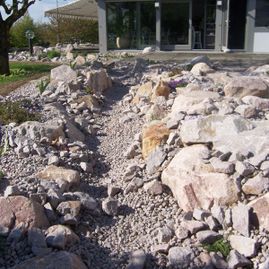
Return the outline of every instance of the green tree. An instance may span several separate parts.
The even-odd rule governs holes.
[[[20,48],[25,47],[28,45],[28,41],[26,37],[25,38],[25,33],[27,30],[31,30],[35,32],[35,26],[32,18],[27,13],[13,25],[10,31],[10,43],[11,47],[13,47]],[[38,39],[38,37],[35,37],[35,39]]]

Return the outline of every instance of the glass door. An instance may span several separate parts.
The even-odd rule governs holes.
[[[178,0],[178,1],[169,0],[171,1],[161,3],[161,45],[162,49],[167,50],[178,50],[182,49],[184,50],[191,49],[191,4],[190,0],[182,1]]]

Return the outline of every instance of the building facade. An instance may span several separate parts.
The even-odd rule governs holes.
[[[156,48],[156,50],[203,50],[224,51],[231,50],[262,53],[269,52],[269,0],[154,0],[98,0],[99,42],[100,52],[105,52],[108,50],[125,49],[138,50],[151,46]]]

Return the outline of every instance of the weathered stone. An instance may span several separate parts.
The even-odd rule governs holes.
[[[80,240],[78,236],[69,228],[63,225],[56,225],[49,227],[46,231],[46,241],[49,247],[50,246],[54,248],[63,249],[64,249],[73,245],[80,242]]]
[[[253,167],[250,163],[246,162],[236,162],[235,168],[237,173],[242,176],[245,177],[249,176],[249,175],[253,174],[254,170],[255,172],[255,167]]]
[[[231,162],[224,162],[219,159],[220,158],[212,157],[214,158],[210,159],[210,163],[211,163],[213,167],[215,172],[219,173],[232,174],[234,171],[235,167],[233,163]]]
[[[63,130],[63,122],[60,121],[56,119],[41,123],[43,122],[29,121],[25,122],[18,126],[18,127],[14,128],[14,132],[18,134],[18,136],[23,136],[34,141],[40,141],[41,139],[45,140],[46,139],[49,144],[54,144],[58,142],[60,137],[64,138],[65,134]]]
[[[86,95],[82,96],[75,100],[74,102],[78,103],[79,105],[83,103],[84,105],[84,109],[86,108],[90,110],[91,111],[93,111],[93,109],[99,107],[99,104],[97,98],[93,97],[95,96],[89,95]]]
[[[176,229],[175,233],[176,237],[180,240],[184,240],[184,239],[188,238],[189,234],[189,231],[185,228],[184,228],[181,226],[180,226]]]
[[[169,263],[170,265],[180,267],[188,267],[191,261],[192,255],[192,250],[188,247],[173,247],[169,249],[168,257]]]
[[[165,226],[161,228],[158,231],[158,239],[159,243],[167,243],[171,240],[173,236],[173,232],[172,231],[169,227]]]
[[[162,120],[167,115],[167,111],[166,111],[165,107],[162,107],[164,106],[157,104],[153,104],[155,105],[152,105],[150,109],[147,111],[146,116],[147,121],[150,122],[154,120]]]
[[[242,105],[238,106],[235,110],[235,112],[239,113],[242,117],[249,118],[255,117],[257,113],[257,111],[255,107],[256,106],[248,105]]]
[[[163,187],[161,183],[162,182],[156,181],[158,180],[154,180],[144,184],[144,189],[148,194],[153,195],[159,195],[163,193]]]
[[[101,69],[97,70],[91,71],[87,73],[87,79],[86,84],[91,88],[92,92],[96,94],[98,96],[102,94],[104,90],[108,89],[112,87],[112,82],[106,71],[104,69]]]
[[[197,76],[203,75],[201,76],[203,76],[209,73],[211,73],[216,72],[205,63],[203,62],[199,63],[198,63],[193,66],[190,72],[194,75]]]
[[[66,55],[66,59],[70,61],[72,61],[74,58],[74,54],[71,52],[67,52]]]
[[[133,252],[132,251],[129,263],[127,266],[127,269],[143,269],[146,261],[146,252],[145,254],[144,250],[137,250]]]
[[[225,217],[225,213],[223,208],[216,204],[214,204],[211,209],[212,216],[217,219],[220,224],[223,223]]]
[[[217,231],[220,225],[216,218],[212,217],[214,216],[208,216],[210,217],[206,217],[205,220],[206,224],[208,225],[211,230],[216,231]]]
[[[229,238],[230,243],[232,248],[238,251],[238,252],[246,257],[252,257],[256,255],[257,247],[257,242],[253,239],[247,237],[235,235],[231,235]]]
[[[75,60],[74,61],[76,65],[77,66],[81,66],[85,64],[86,62],[86,60],[83,56],[79,55],[75,58]]]
[[[36,227],[39,228],[46,228],[49,224],[48,220],[41,205],[25,197],[21,196],[12,196],[7,198],[0,197],[0,226],[6,227],[10,229],[19,224],[24,222],[25,227],[28,228]]]
[[[215,268],[220,269],[227,269],[228,267],[228,265],[224,258],[217,254],[218,253],[213,253],[209,256],[211,256],[211,260],[212,262],[215,267]]]
[[[248,237],[249,235],[249,228],[250,222],[249,209],[246,205],[240,204],[239,205],[232,208],[232,216],[233,228],[243,235]]]
[[[5,189],[4,196],[5,198],[11,196],[19,195],[20,193],[19,189],[17,185],[13,185],[15,186],[7,186],[6,191]]]
[[[42,257],[38,257],[30,259],[27,260],[11,268],[14,269],[23,269],[27,268],[36,269],[46,269],[50,268],[65,269],[87,269],[86,265],[83,263],[79,256],[75,255],[75,254],[64,251],[60,251],[58,252],[54,252]]]
[[[119,193],[121,192],[121,188],[116,186],[114,186],[111,184],[109,184],[107,189],[108,195],[108,196],[113,197]]]
[[[109,197],[105,199],[102,203],[102,208],[104,212],[108,215],[112,216],[116,216],[118,213],[118,206],[119,208],[118,200],[117,200]]]
[[[196,234],[198,232],[202,230],[204,230],[208,229],[207,223],[206,225],[204,222],[193,220],[188,220],[190,221],[185,221],[181,222],[181,226],[186,229],[192,234]]]
[[[255,225],[265,229],[269,231],[269,193],[266,194],[257,198],[249,203],[248,202],[248,207],[253,209],[253,215],[251,215],[251,223]]]
[[[58,206],[57,209],[56,209],[59,214],[64,215],[70,214],[75,217],[77,217],[79,214],[81,207],[81,202],[79,201],[63,201],[65,202],[61,202]]]
[[[210,216],[210,212],[208,211],[196,208],[195,208],[193,212],[193,218],[194,218],[199,221],[201,221],[205,220],[205,218]]]
[[[238,197],[237,198],[238,189],[235,182],[225,174],[219,173],[214,173],[211,165],[204,163],[203,159],[209,157],[209,152],[206,146],[200,145],[192,145],[194,146],[184,148],[174,157],[166,169],[162,172],[162,182],[170,188],[180,207],[185,211],[191,211],[196,208],[208,209],[213,202],[219,203],[219,205],[229,205],[237,201]],[[221,184],[222,188],[218,188]]]
[[[246,96],[242,98],[242,101],[246,104],[254,106],[256,109],[260,110],[264,110],[269,109],[269,100],[265,98],[262,98],[254,96]]]
[[[236,77],[231,80],[224,88],[224,92],[226,96],[242,98],[249,95],[253,96],[264,97],[269,97],[269,91],[268,87],[264,81],[260,78],[258,77],[254,77],[242,76],[240,77]]]
[[[66,65],[61,65],[61,66],[54,68],[51,71],[50,78],[52,82],[57,82],[61,81],[68,82],[74,81],[77,79],[77,75],[76,71],[73,70],[70,66]]]
[[[161,253],[168,254],[169,246],[169,244],[159,244],[157,245],[152,245],[151,248],[151,252],[154,253]]]
[[[171,90],[167,83],[161,80],[155,87],[153,90],[153,93],[152,100],[154,100],[159,96],[164,96],[167,100]]]
[[[148,126],[143,129],[142,138],[142,154],[144,159],[146,159],[153,150],[157,147],[165,143],[169,136],[170,131],[166,127],[163,123],[161,123],[157,122]]]
[[[188,114],[191,109],[192,111],[192,107],[196,105],[200,104],[205,101],[204,100],[209,98],[213,100],[217,100],[220,98],[219,94],[214,92],[200,91],[195,91],[191,92],[182,92],[176,97],[171,110],[170,118],[172,119],[176,119],[180,118],[178,115],[183,112]]]
[[[223,237],[222,236],[222,235],[216,232],[209,230],[204,230],[206,231],[201,231],[197,232],[196,236],[197,236],[198,241],[203,244],[213,244],[213,243]]]
[[[165,159],[167,154],[165,152],[161,147],[158,147],[152,151],[147,158],[146,163],[146,170],[149,175],[156,173]]]
[[[52,165],[48,166],[44,169],[44,170],[37,173],[36,176],[37,178],[47,180],[52,180],[57,182],[59,180],[65,181],[69,183],[70,185],[74,185],[79,184],[80,180],[80,176],[78,172],[74,170],[70,169],[67,169],[63,167],[59,167]]]
[[[150,99],[153,93],[153,85],[151,81],[148,82],[140,86],[136,93],[135,97],[134,97],[132,102],[135,104],[137,104],[139,103],[141,98],[146,98]]]
[[[258,174],[258,175],[252,178],[248,179],[246,183],[242,186],[242,189],[244,193],[249,194],[258,195],[269,189],[269,179],[268,177],[264,177],[260,174]]]
[[[233,269],[239,268],[241,267],[250,266],[252,265],[251,261],[250,261],[245,257],[239,253],[239,252],[235,250],[231,250],[228,257],[227,256],[228,268]]]
[[[239,116],[227,116],[211,115],[206,117],[185,121],[182,124],[180,132],[180,135],[183,143],[189,144],[190,143],[206,143],[213,142],[226,139],[227,130],[229,130],[229,136],[236,136],[241,132],[253,129],[252,123]]]

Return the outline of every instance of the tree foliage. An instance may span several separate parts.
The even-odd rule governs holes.
[[[36,34],[36,28],[32,18],[30,17],[28,13],[27,13],[13,25],[10,31],[10,45],[13,47],[21,48],[23,47],[27,47],[28,43],[28,41],[25,35],[25,33],[27,30],[31,30],[35,32]],[[38,37],[35,37],[36,40],[38,40]]]

